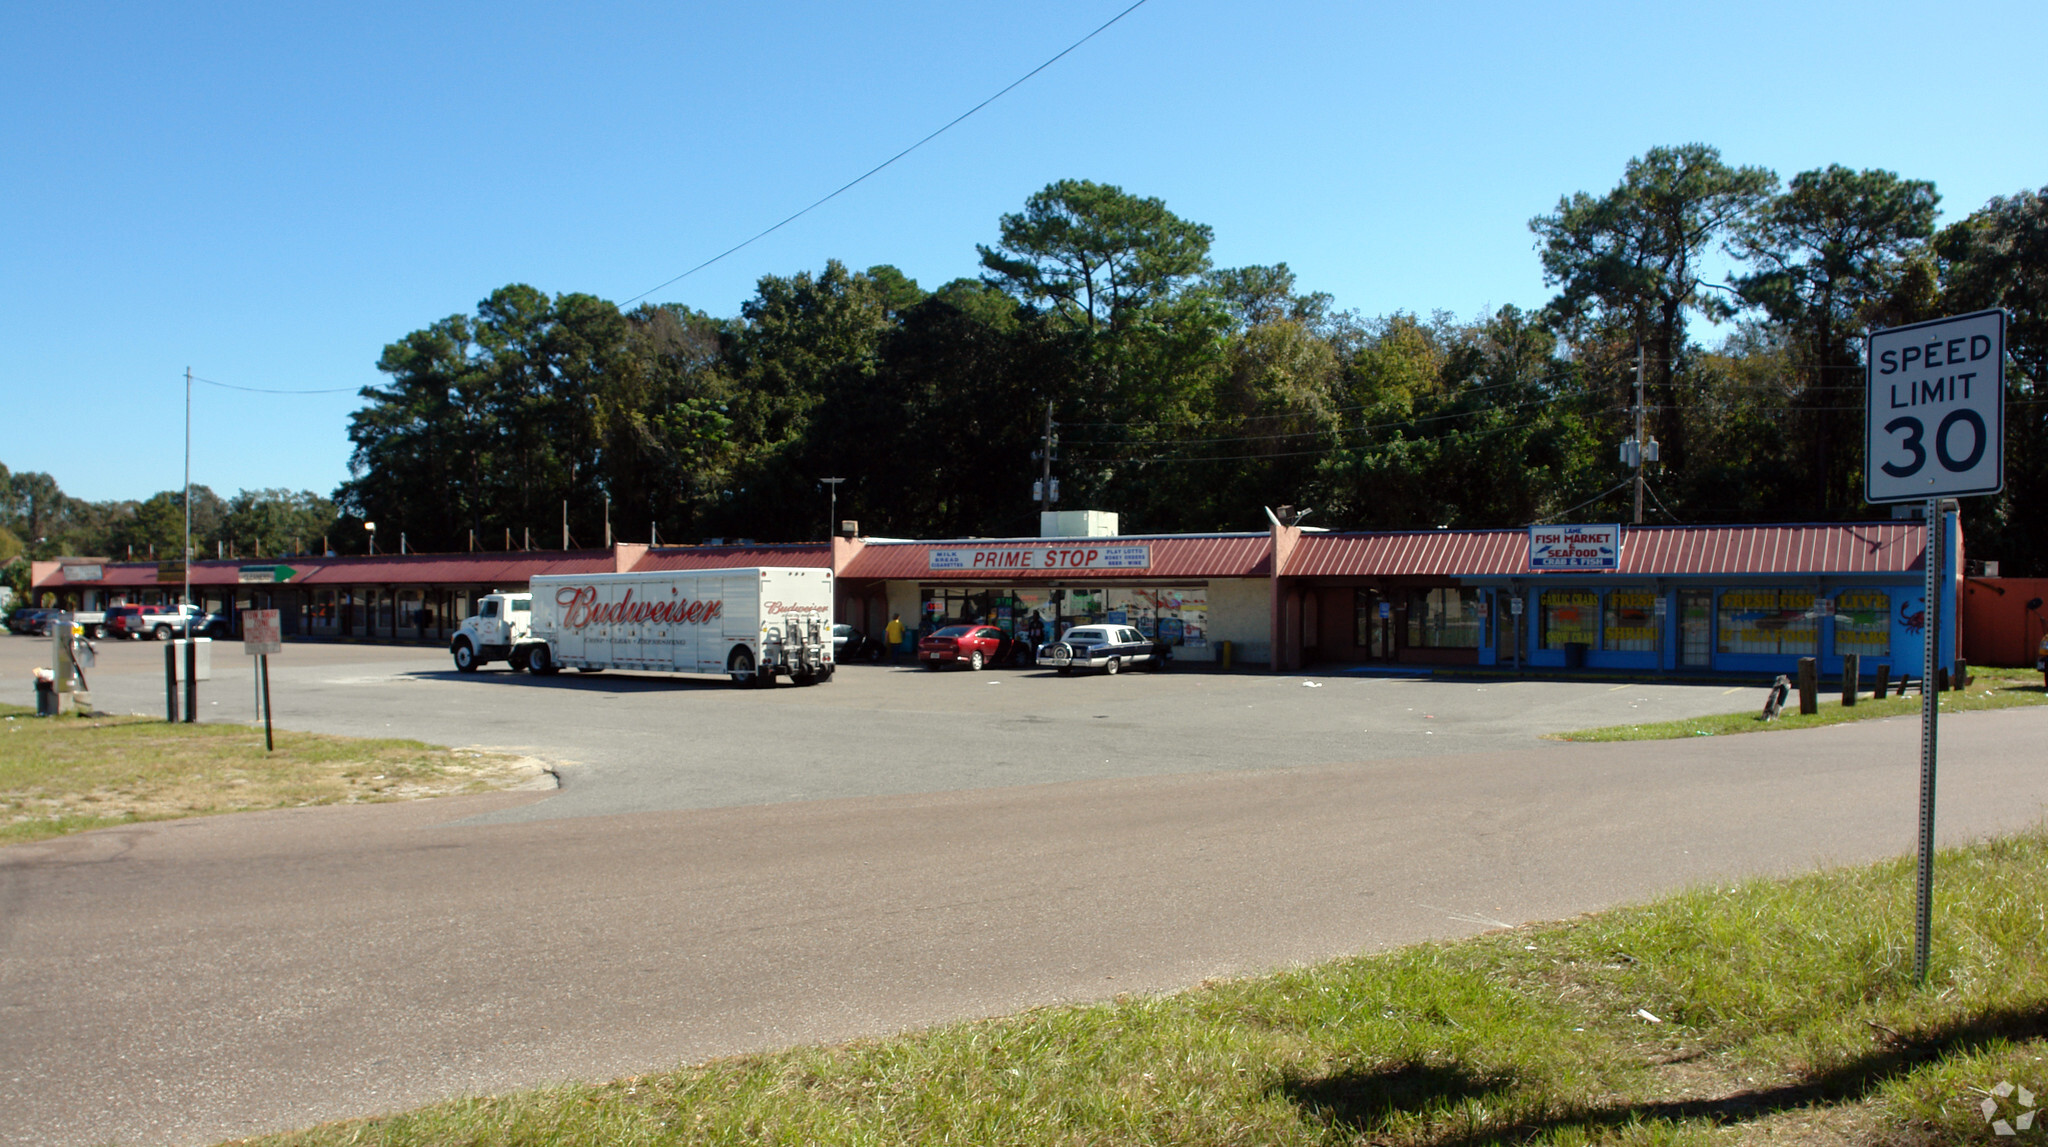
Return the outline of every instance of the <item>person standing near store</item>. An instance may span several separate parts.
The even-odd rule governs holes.
[[[885,630],[886,654],[888,660],[894,662],[903,640],[904,628],[900,618],[900,614],[893,614]]]

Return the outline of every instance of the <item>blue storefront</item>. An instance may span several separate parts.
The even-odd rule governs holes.
[[[1276,600],[1282,602],[1282,631],[1302,634],[1297,664],[1323,661],[1641,673],[1754,675],[1794,672],[1801,658],[1814,657],[1823,675],[1840,674],[1845,654],[1858,654],[1863,673],[1922,674],[1925,609],[1923,550],[1926,532],[1916,520],[1857,523],[1683,527],[1604,527],[1615,551],[1602,569],[1543,569],[1532,531],[1438,531],[1365,535],[1301,534],[1294,542]],[[1954,669],[1960,538],[1952,516],[1946,526],[1939,665]]]

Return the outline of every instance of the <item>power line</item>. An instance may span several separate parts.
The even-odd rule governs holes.
[[[1322,449],[1228,456],[1205,456],[1163,455],[1140,458],[1076,458],[1066,460],[1073,463],[1088,463],[1106,465],[1130,464],[1261,461],[1283,458],[1324,456],[1350,448],[1341,442]],[[1519,424],[1466,431],[1449,431],[1440,435],[1403,439],[1404,444],[1438,441],[1456,436],[1466,440],[1544,425],[1539,420]],[[1342,427],[1328,432],[1334,435],[1344,433]],[[1161,442],[1157,446],[1175,446],[1175,442]]]
[[[1635,480],[1631,477],[1593,497],[1570,508],[1559,511],[1530,523],[1530,525],[1539,525],[1571,513],[1597,502],[1632,485]]]
[[[194,375],[191,380],[224,389],[244,392],[280,395],[312,395],[342,393],[354,393],[362,388],[353,386],[337,388],[297,390],[252,387],[223,383]]]
[[[1046,69],[1143,5],[1148,0],[1137,0],[1124,10],[1027,73],[931,133],[835,190],[755,235],[657,286],[625,300],[620,305],[621,309],[724,259],[785,226],[868,179],[971,116]]]
[[[1173,438],[1153,442],[1122,440],[1070,440],[1062,443],[1071,446],[1179,446],[1284,440],[1326,434],[1357,433],[1463,418],[1471,418],[1490,413],[1525,409],[1529,407],[1550,405],[1573,396],[1560,397],[1507,405],[1481,407],[1470,410],[1412,417],[1356,426],[1333,426],[1278,434],[1200,438]],[[1261,417],[1299,417],[1303,415]]]
[[[1455,399],[1507,386],[1526,386],[1539,389],[1542,384],[1525,380],[1506,380],[1499,382],[1445,391],[1443,398]],[[1063,428],[1081,428],[1141,426],[1157,426],[1156,420],[1128,420],[1087,422],[1063,421],[1056,424]],[[1240,415],[1233,421],[1242,422],[1283,419],[1299,416],[1291,413],[1264,415]],[[1380,404],[1374,403],[1332,408],[1323,413],[1338,414],[1377,409]],[[1553,397],[1562,398],[1592,394],[1591,390],[1575,391],[1561,391]]]

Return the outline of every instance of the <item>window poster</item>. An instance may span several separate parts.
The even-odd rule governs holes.
[[[1840,593],[1835,600],[1835,649],[1838,654],[1854,653],[1867,657],[1885,657],[1890,655],[1890,596],[1882,590],[1852,590]]]
[[[1615,589],[1606,594],[1602,648],[1611,651],[1636,652],[1656,652],[1661,646],[1656,612],[1657,594],[1651,589]]]
[[[1719,649],[1720,653],[1809,656],[1817,653],[1817,629],[1814,606],[1815,594],[1809,590],[1764,588],[1723,591],[1719,604]]]
[[[1115,588],[1104,591],[1112,621],[1118,613],[1123,615],[1122,623],[1132,625],[1148,638],[1193,649],[1207,648],[1207,587],[1169,588]]]
[[[1596,644],[1599,619],[1599,594],[1592,590],[1545,590],[1540,593],[1539,604],[1542,615],[1542,649],[1561,649],[1572,643],[1581,643],[1590,646]]]

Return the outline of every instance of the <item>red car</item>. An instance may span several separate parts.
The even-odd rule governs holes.
[[[110,607],[105,614],[104,631],[109,637],[136,638],[150,631],[150,618],[166,612],[165,607],[154,605],[121,605]]]
[[[966,665],[970,669],[979,670],[987,664],[1005,662],[1014,655],[1016,645],[998,628],[986,625],[955,625],[940,629],[920,640],[918,647],[918,658],[927,668],[937,669],[949,663]]]

